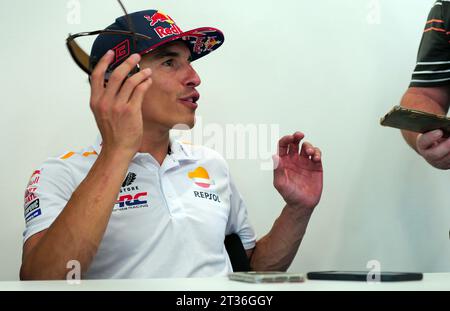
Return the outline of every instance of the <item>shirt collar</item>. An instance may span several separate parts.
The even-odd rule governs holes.
[[[179,141],[172,137],[170,137],[170,142],[171,156],[175,159],[179,161],[190,161],[188,160],[196,161],[200,159],[200,156],[193,153],[191,148],[185,143]],[[93,143],[93,148],[97,154],[100,154],[102,147],[102,138],[100,134],[96,138],[94,145]],[[135,157],[142,154],[143,153],[138,153]]]
[[[93,146],[94,151],[98,154],[100,154],[100,152],[102,148],[102,138],[100,134],[98,134],[94,143]]]
[[[171,154],[175,159],[179,161],[188,160],[196,161],[200,159],[200,155],[192,153],[192,148],[189,147],[187,143],[183,143],[171,137],[170,139],[170,143],[172,154]]]

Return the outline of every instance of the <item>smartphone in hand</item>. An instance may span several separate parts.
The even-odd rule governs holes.
[[[444,136],[448,137],[450,134],[450,118],[412,109],[408,109],[400,106],[394,106],[380,121],[381,125],[419,133],[423,133],[435,130],[440,129],[444,132]]]

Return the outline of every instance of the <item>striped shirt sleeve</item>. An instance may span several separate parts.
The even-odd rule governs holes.
[[[448,26],[450,22],[450,0],[436,1],[429,14],[420,45],[417,58],[417,63],[411,79],[410,87],[432,87],[450,84],[450,32]]]

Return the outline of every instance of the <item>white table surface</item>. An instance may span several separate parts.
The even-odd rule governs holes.
[[[350,281],[330,281],[308,280],[302,283],[256,284],[232,281],[225,277],[204,278],[142,279],[110,280],[81,280],[81,284],[69,284],[65,281],[0,281],[0,291],[75,291],[79,290],[88,291],[132,291],[136,290],[143,291],[314,291],[318,290],[325,291],[345,290],[354,291],[395,291],[400,290],[429,291],[450,290],[450,273],[425,273],[423,280],[419,281],[393,282],[371,283]]]

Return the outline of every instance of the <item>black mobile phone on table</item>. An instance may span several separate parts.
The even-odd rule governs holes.
[[[315,271],[307,273],[307,278],[311,280],[325,280],[348,281],[375,281],[368,278],[369,273],[374,276],[373,272],[363,271]],[[378,279],[382,282],[411,281],[417,281],[423,279],[423,274],[416,272],[386,272],[384,271],[379,273],[380,278]]]

